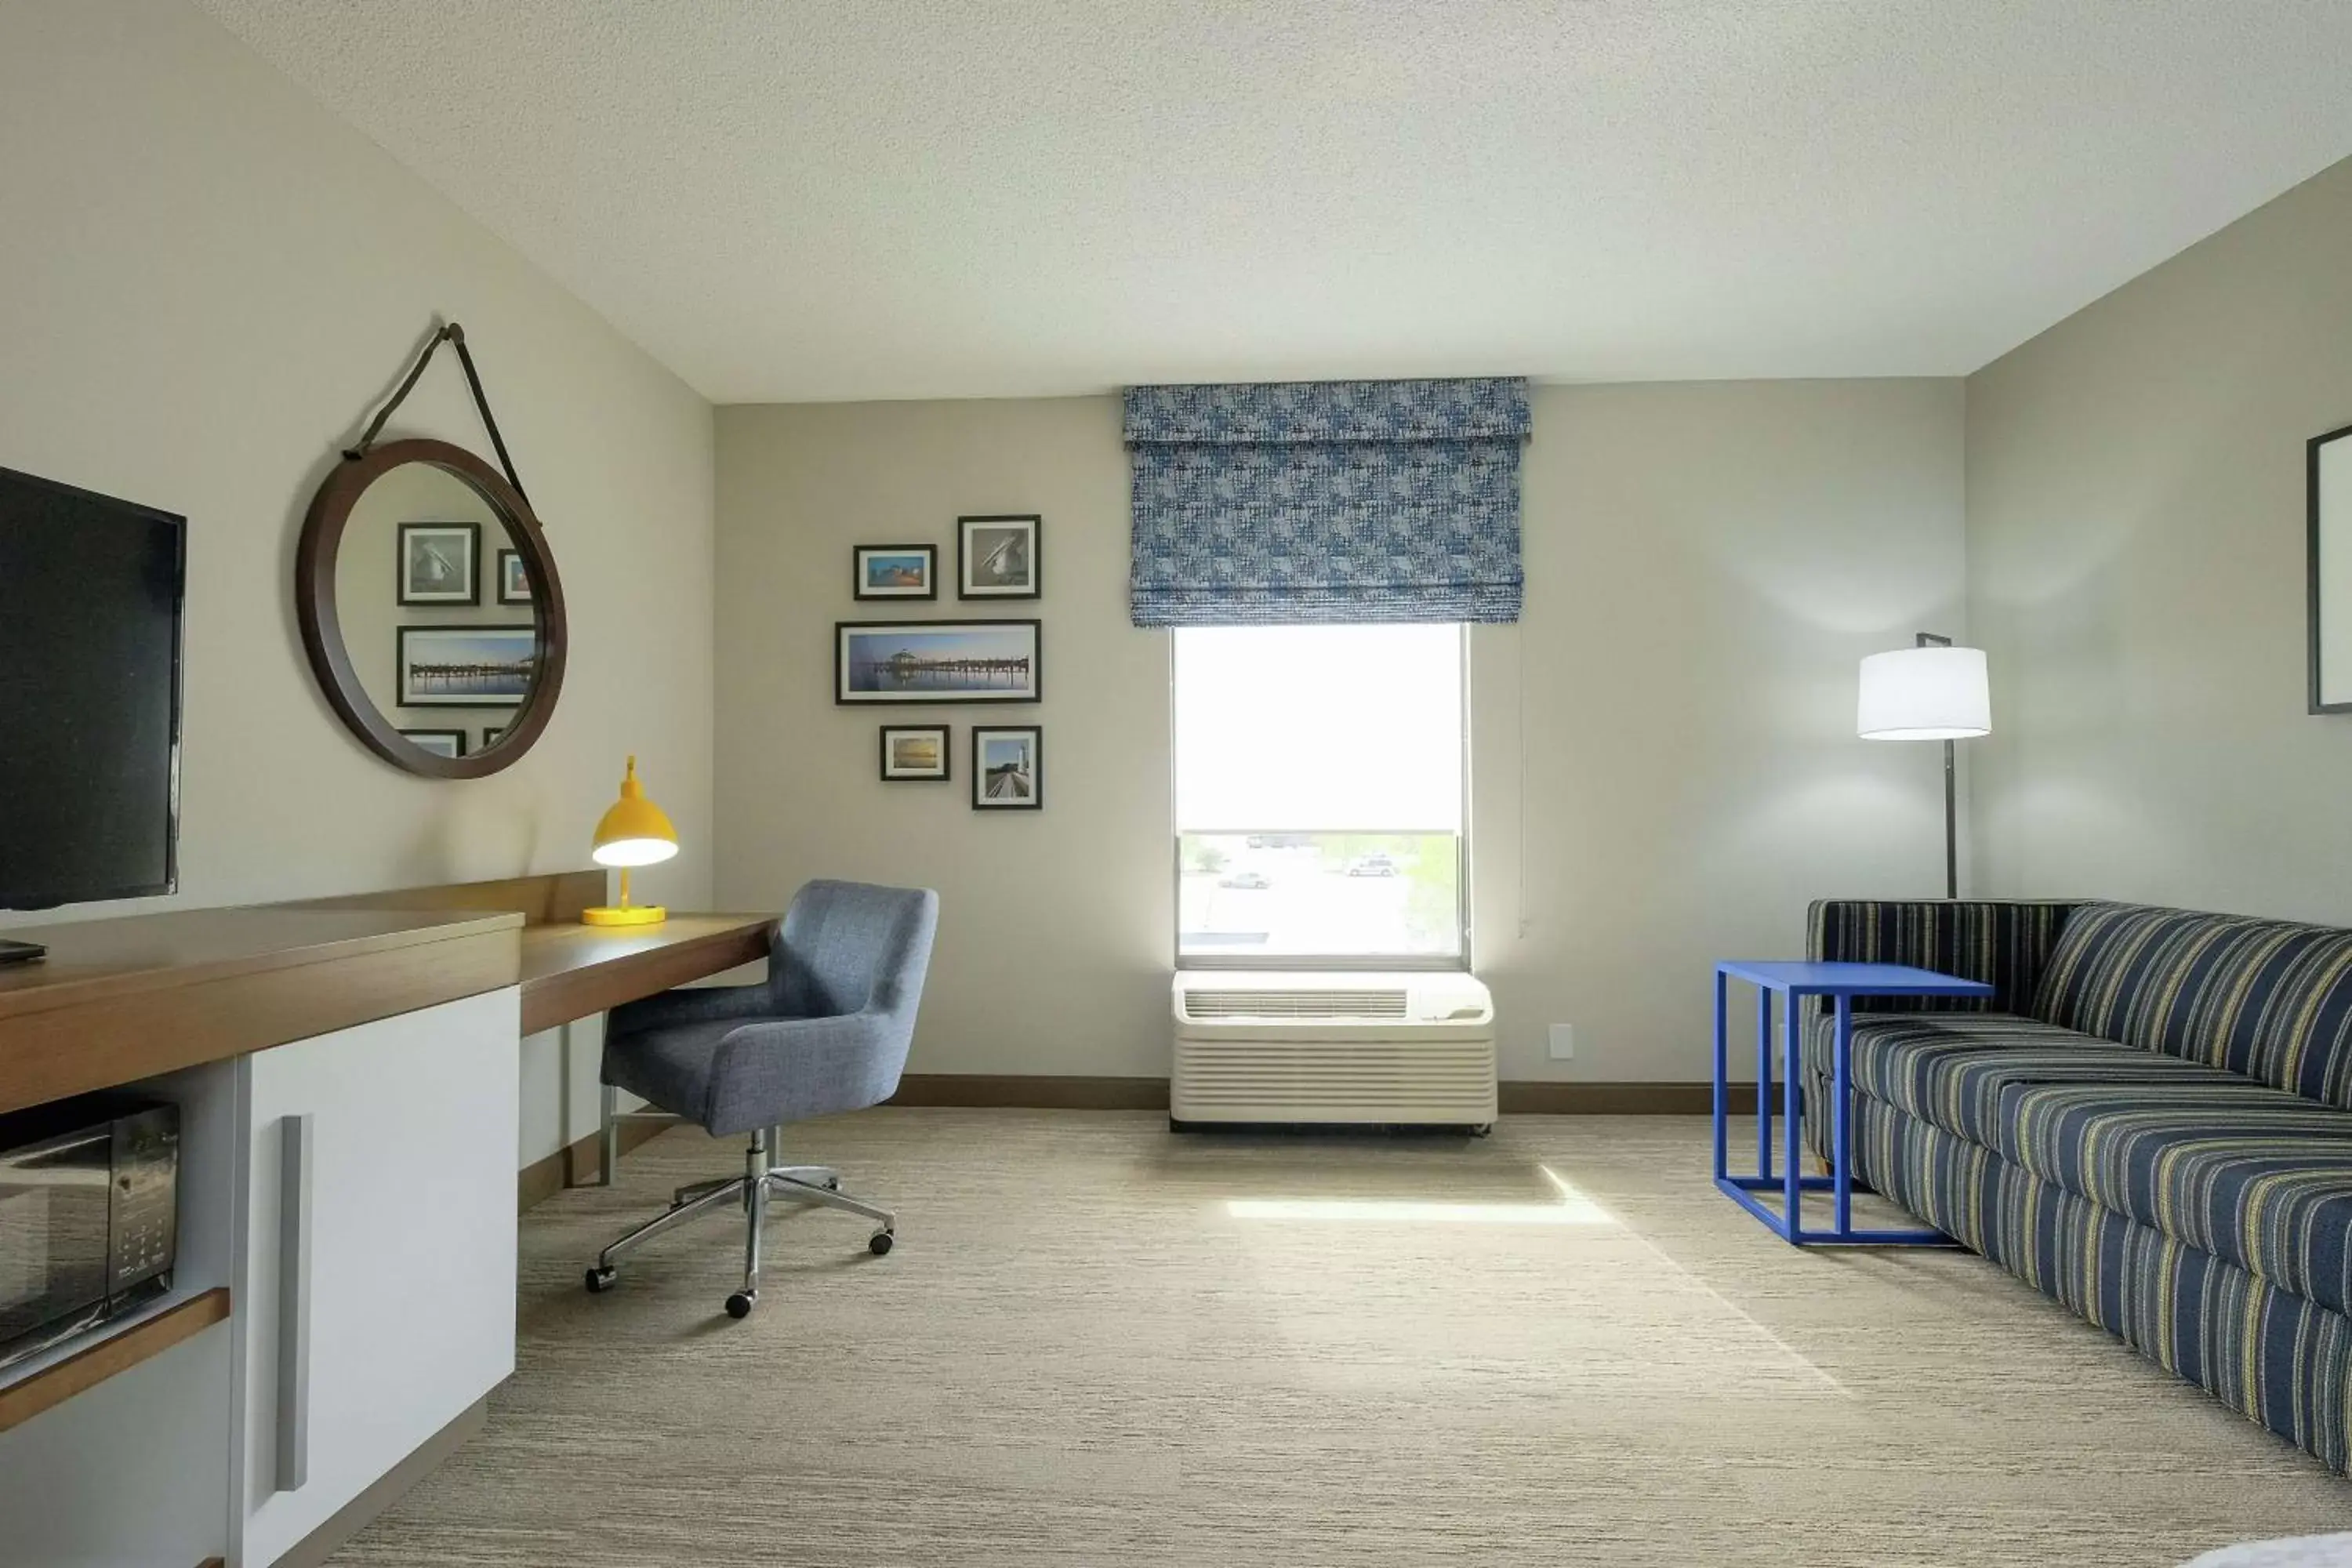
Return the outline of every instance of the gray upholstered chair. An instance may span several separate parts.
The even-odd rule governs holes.
[[[744,1174],[680,1188],[669,1209],[606,1247],[585,1278],[590,1291],[609,1288],[620,1257],[656,1235],[727,1205],[740,1205],[747,1217],[744,1283],[725,1303],[730,1316],[745,1317],[758,1298],[764,1213],[770,1198],[843,1209],[878,1222],[868,1246],[877,1255],[890,1250],[895,1226],[891,1212],[840,1192],[838,1173],[824,1167],[773,1165],[783,1123],[877,1105],[896,1091],[908,1048],[937,922],[936,892],[822,880],[803,887],[770,942],[769,976],[755,985],[678,989],[620,1007],[609,1016],[604,1050],[604,1180],[609,1184],[617,1152],[616,1088],[644,1097],[663,1115],[697,1122],[714,1135],[750,1134]]]

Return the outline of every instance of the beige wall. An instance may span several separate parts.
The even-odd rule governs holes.
[[[2305,440],[2352,419],[2352,163],[2339,164],[2075,315],[1968,379],[1968,522],[1971,618],[1992,660],[1995,734],[1976,747],[1979,885],[1990,892],[2095,895],[2352,923],[2351,719],[2305,713]]]
[[[1960,633],[1962,423],[1958,382],[1912,380],[1643,384],[1539,389],[1523,487],[1528,609],[1519,626],[1473,633],[1474,863],[1480,966],[1496,992],[1507,1077],[1676,1081],[1707,1077],[1713,959],[1800,954],[1806,902],[1820,896],[1930,896],[1942,890],[1942,795],[1937,748],[1858,742],[1853,730],[1857,661],[1866,653],[1908,644],[1915,629]],[[1577,1026],[1577,1060],[1548,1062],[1540,1036],[1554,1020]]]
[[[1957,382],[1702,384],[1538,389],[1525,482],[1528,612],[1519,626],[1473,632],[1473,864],[1478,958],[1502,1007],[1507,1077],[1685,1081],[1706,1076],[1709,958],[1795,952],[1805,900],[1826,893],[1931,893],[1940,874],[1940,781],[1930,748],[1870,746],[1852,737],[1854,661],[1923,626],[1955,631],[1961,570],[1961,400]],[[926,883],[942,890],[944,919],[914,1070],[1163,1076],[1172,922],[1167,637],[1127,623],[1128,490],[1117,400],[1097,399],[733,407],[719,411],[719,899],[730,906],[773,903],[820,874]],[[950,571],[958,513],[1034,510],[1044,515],[1044,701],[1035,708],[836,708],[831,700],[831,635],[835,619],[1034,611],[1005,605],[855,604],[849,576],[853,543],[936,542]],[[968,805],[969,724],[1043,722],[1048,806],[1041,813],[976,816]],[[876,730],[893,715],[956,724],[956,784],[878,784]],[[1579,1059],[1548,1061],[1540,1037],[1552,1020],[1579,1026]]]
[[[1137,631],[1127,621],[1127,472],[1117,400],[1103,398],[722,407],[718,413],[718,899],[730,907],[774,906],[814,876],[936,886],[944,906],[912,1070],[1162,1075],[1173,914],[1166,634]],[[838,619],[948,618],[962,616],[1041,618],[1041,704],[835,708],[832,684],[832,629]],[[956,601],[954,518],[992,512],[1041,514],[1041,601]],[[969,805],[971,723],[1042,723],[1044,810],[979,814]],[[940,546],[943,596],[935,605],[851,599],[853,544],[927,542]],[[954,724],[952,783],[881,783],[877,779],[880,724],[942,721]]]
[[[685,854],[645,879],[647,893],[695,904],[709,893],[711,413],[706,403],[584,307],[219,28],[176,0],[11,0],[0,16],[0,463],[186,514],[189,529],[181,891],[175,908],[576,868],[629,750],[685,836]],[[466,323],[507,438],[556,552],[572,615],[572,659],[560,710],[531,755],[492,779],[452,784],[403,776],[348,739],[312,685],[296,632],[289,587],[294,541],[310,492],[439,313]],[[441,362],[401,412],[392,433],[435,434],[488,450],[454,363]]]

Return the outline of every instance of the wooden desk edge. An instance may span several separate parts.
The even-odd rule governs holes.
[[[445,910],[418,911],[414,924],[186,963],[162,963],[110,973],[65,974],[46,984],[37,966],[18,970],[6,977],[37,983],[0,988],[0,1022],[141,993],[187,987],[311,965],[339,963],[423,946],[526,929],[522,915],[514,911]],[[71,943],[73,926],[10,931],[15,939]],[[248,910],[275,910],[286,906],[242,906],[215,910],[173,911],[189,918],[231,919]]]
[[[633,932],[627,928],[540,925],[523,931],[522,1030],[527,1035],[538,1033],[658,992],[767,958],[770,932],[782,916],[772,914],[705,914],[682,912],[672,916],[670,924]],[[532,973],[532,949],[543,951],[562,942],[584,942],[600,938],[658,937],[667,933],[674,939],[598,958],[593,962]],[[672,928],[709,921],[727,921],[723,926],[688,932]]]
[[[310,961],[210,973],[196,966],[177,983],[100,986],[75,1005],[0,1017],[0,1111],[35,1105],[250,1053],[519,984],[522,927],[518,920],[500,917],[438,928],[440,938],[323,954]]]

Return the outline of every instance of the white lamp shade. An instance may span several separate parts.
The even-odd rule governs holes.
[[[1929,646],[1868,655],[1861,663],[1856,731],[1862,738],[1876,740],[1932,741],[1978,737],[1990,732],[1990,702],[1986,658],[1982,649],[1970,647]]]

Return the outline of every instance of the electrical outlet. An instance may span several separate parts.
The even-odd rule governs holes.
[[[1573,1024],[1555,1023],[1549,1026],[1548,1052],[1550,1060],[1574,1060],[1575,1053],[1575,1032]]]

